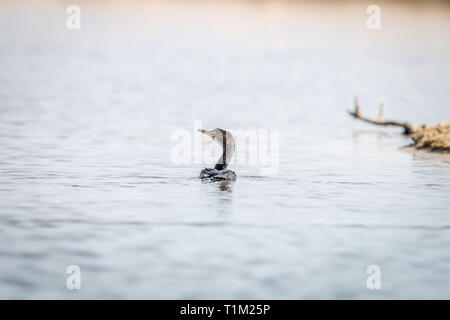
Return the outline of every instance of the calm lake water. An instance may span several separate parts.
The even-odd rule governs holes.
[[[311,298],[450,298],[450,160],[414,156],[398,149],[412,142],[397,129],[373,127],[350,118],[346,112],[358,94],[364,115],[376,118],[378,102],[386,103],[385,118],[432,124],[450,117],[450,8],[446,5],[381,4],[381,30],[368,30],[366,24],[368,2],[196,2],[75,1],[81,8],[81,30],[66,29],[66,1],[1,1],[0,14],[0,298],[66,299],[93,298],[245,298],[288,299]],[[278,172],[265,176],[257,165],[231,164],[239,179],[232,184],[203,183],[196,178],[202,168],[213,163],[176,164],[171,159],[173,131],[183,129],[193,133],[196,120],[205,128],[280,130]],[[81,267],[81,290],[66,289],[66,269],[70,264]],[[367,290],[367,266],[376,264],[381,270],[381,290]]]

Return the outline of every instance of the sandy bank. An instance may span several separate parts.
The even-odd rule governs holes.
[[[439,151],[450,152],[450,119],[444,121],[431,126],[425,125],[418,129],[411,137],[414,141],[416,147],[420,149],[424,148],[428,148],[434,151]]]
[[[409,152],[416,156],[419,156],[429,158],[433,158],[450,160],[450,151],[433,150],[430,148],[418,148],[414,145],[409,145],[407,146],[401,147],[400,150],[407,152]]]

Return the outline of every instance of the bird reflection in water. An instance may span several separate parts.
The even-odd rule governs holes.
[[[203,188],[205,192],[207,198],[206,202],[211,206],[212,210],[210,211],[214,212],[220,216],[226,216],[232,213],[233,204],[233,193],[234,181],[223,180],[225,181],[217,181],[213,182],[209,181],[203,181]]]
[[[227,180],[226,180],[219,182],[219,189],[222,191],[227,191],[231,193],[232,191],[232,186],[229,184],[233,182],[231,182]]]
[[[207,191],[210,193],[216,193],[221,194],[222,192],[226,192],[231,194],[233,190],[234,181],[227,180],[224,180],[220,181],[202,181],[202,183],[208,187]]]

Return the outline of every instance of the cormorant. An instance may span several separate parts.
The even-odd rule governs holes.
[[[221,156],[217,162],[214,168],[206,168],[202,170],[199,177],[204,180],[214,181],[227,180],[236,180],[236,174],[234,171],[227,169],[227,167],[233,155],[235,148],[235,144],[234,139],[230,132],[222,129],[217,128],[210,131],[199,129],[199,131],[211,137],[217,143],[222,146],[223,152]]]

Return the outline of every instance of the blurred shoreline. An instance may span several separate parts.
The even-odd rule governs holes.
[[[401,150],[405,152],[411,153],[415,156],[421,156],[430,158],[443,159],[450,160],[450,152],[446,151],[437,150],[433,150],[430,148],[418,148],[414,145],[413,144],[405,146],[398,148]]]

